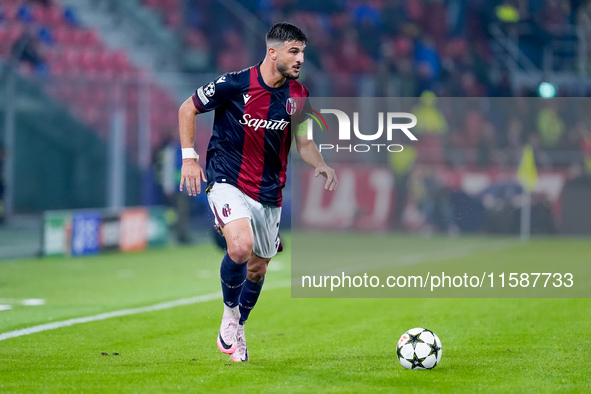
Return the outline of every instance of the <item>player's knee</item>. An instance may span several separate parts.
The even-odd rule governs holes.
[[[252,251],[252,247],[253,247],[252,243],[246,242],[237,242],[239,243],[229,244],[228,247],[228,253],[230,257],[234,262],[239,263],[243,263],[247,261],[250,257]]]

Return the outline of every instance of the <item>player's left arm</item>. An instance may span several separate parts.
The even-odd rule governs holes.
[[[297,135],[302,133],[296,133],[295,137],[297,150],[304,161],[315,169],[314,175],[317,176],[321,175],[327,178],[325,185],[325,189],[332,191],[337,189],[338,183],[338,179],[334,169],[327,165],[313,140],[308,139],[307,135]]]

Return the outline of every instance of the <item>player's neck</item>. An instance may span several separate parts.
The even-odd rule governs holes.
[[[260,69],[262,78],[266,85],[273,88],[277,88],[282,86],[285,82],[286,78],[277,71],[277,69],[271,61],[266,58],[261,62]]]

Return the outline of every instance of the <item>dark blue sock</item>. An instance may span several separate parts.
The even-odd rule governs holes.
[[[240,295],[239,302],[240,317],[239,324],[243,325],[248,318],[250,312],[254,307],[257,301],[263,286],[264,281],[264,277],[260,282],[254,282],[247,279],[246,280],[242,288],[242,291]]]
[[[222,289],[224,303],[229,307],[235,307],[238,305],[239,299],[246,277],[246,273],[247,263],[238,264],[231,259],[227,252],[221,262],[220,274]]]

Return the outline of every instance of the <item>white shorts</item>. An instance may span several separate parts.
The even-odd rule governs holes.
[[[215,217],[216,224],[222,228],[228,223],[236,219],[246,218],[250,219],[250,223],[254,234],[254,241],[253,252],[258,256],[264,258],[271,258],[276,254],[280,243],[279,236],[279,228],[281,212],[281,207],[265,206],[251,198],[234,186],[228,184],[215,182],[212,186],[207,195],[210,207]]]

